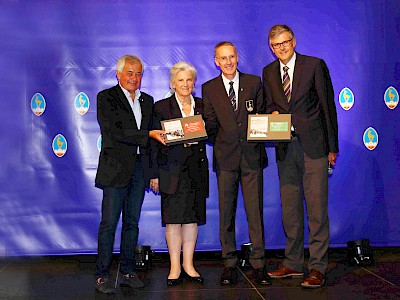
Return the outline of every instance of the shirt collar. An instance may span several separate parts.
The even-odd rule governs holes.
[[[283,67],[286,66],[291,70],[295,70],[294,69],[296,58],[296,53],[295,51],[292,57],[286,65],[284,64],[280,61],[280,69],[282,72]]]
[[[131,95],[130,95],[129,91],[122,87],[122,86],[119,82],[119,85],[121,88],[123,92],[127,98],[127,99],[131,99]],[[133,100],[133,102],[135,102],[135,100],[139,99],[139,98],[141,95],[141,93],[139,89],[135,90],[135,98],[131,100]]]
[[[235,77],[231,80],[226,78],[223,73],[222,75],[221,73],[223,81],[225,86],[229,86],[229,82],[232,81],[235,83],[233,84],[237,84],[239,81],[239,71],[236,71]]]
[[[190,95],[191,106],[191,110],[189,115],[191,116],[194,115],[194,110],[195,104],[194,99],[192,95]],[[177,102],[182,114],[182,116],[184,115],[183,110],[183,108],[180,101],[179,97],[177,93],[174,94],[177,101]]]

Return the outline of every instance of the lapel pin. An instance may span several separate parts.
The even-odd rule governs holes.
[[[246,100],[246,108],[248,112],[252,112],[254,110],[253,101],[254,100]]]

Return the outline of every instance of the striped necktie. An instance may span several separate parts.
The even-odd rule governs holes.
[[[236,97],[235,92],[233,86],[234,82],[232,81],[230,81],[229,84],[230,84],[229,95],[230,96],[228,96],[232,106],[232,107],[235,112],[237,108],[236,105]]]
[[[283,85],[284,93],[288,102],[291,100],[291,91],[290,78],[288,72],[289,67],[285,66],[283,68],[284,73],[283,78]]]

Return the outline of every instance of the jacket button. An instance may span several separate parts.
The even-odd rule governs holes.
[[[200,147],[199,152],[203,152],[204,150],[205,149],[201,148]]]

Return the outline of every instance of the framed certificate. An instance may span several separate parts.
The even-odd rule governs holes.
[[[247,141],[285,141],[291,139],[291,114],[259,114],[255,115],[248,115],[248,124]]]
[[[206,132],[204,123],[203,119],[201,115],[195,115],[195,116],[166,120],[161,121],[162,129],[166,132],[166,136],[165,141],[167,145],[170,145],[182,143],[188,143],[207,139],[208,137]]]

